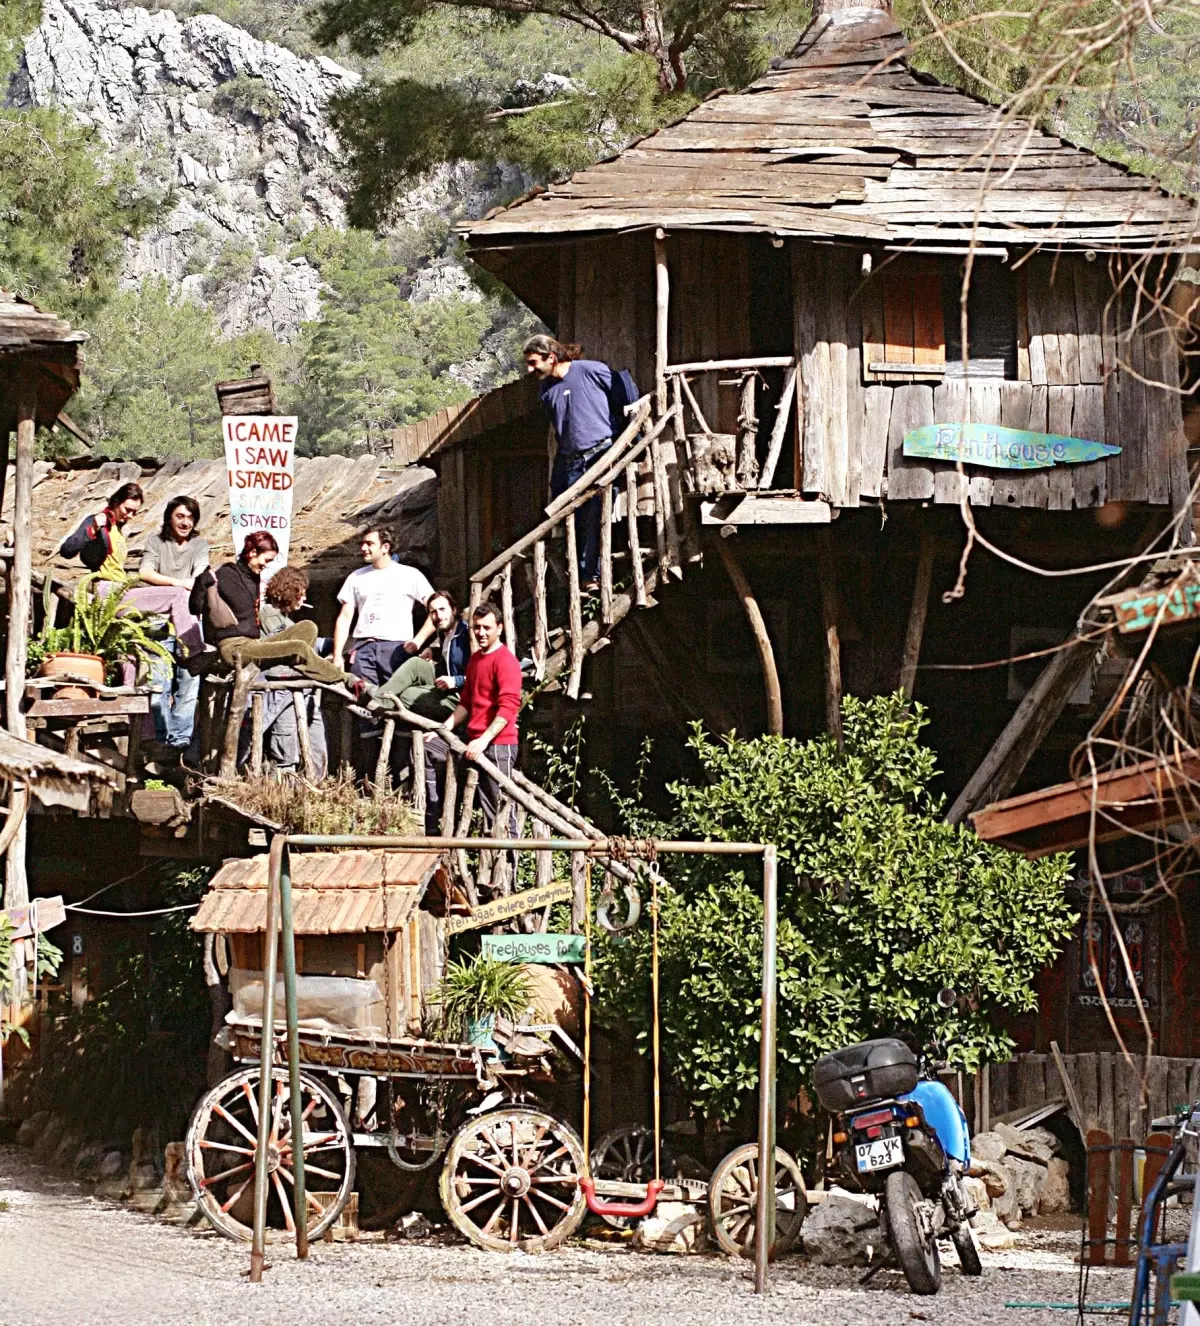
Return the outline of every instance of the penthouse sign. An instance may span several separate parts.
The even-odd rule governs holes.
[[[904,456],[1000,469],[1027,470],[1050,468],[1059,465],[1085,463],[1120,454],[1121,446],[1079,438],[978,423],[937,423],[914,429],[905,435],[903,443]]]
[[[240,552],[246,536],[254,531],[265,530],[273,535],[279,546],[279,556],[269,570],[273,571],[287,563],[291,529],[294,483],[294,456],[298,422],[296,417],[229,415],[222,419],[229,488],[230,514],[235,555]]]

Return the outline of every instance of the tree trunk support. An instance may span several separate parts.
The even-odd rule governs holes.
[[[921,536],[915,583],[906,634],[900,676],[900,687],[910,701],[913,697],[917,670],[927,615],[934,562],[935,541],[932,534],[926,533]]]
[[[31,371],[21,388],[16,407],[17,416],[13,512],[14,548],[8,574],[8,633],[5,666],[6,699],[5,716],[7,731],[20,738],[27,738],[27,731],[23,709],[29,628],[32,599],[32,477],[37,401],[33,375]],[[6,854],[5,907],[28,905],[29,897],[25,852],[26,826],[23,820]]]
[[[842,689],[836,572],[828,531],[820,531],[818,537],[818,557],[821,598],[823,641],[823,661],[825,688],[827,729],[834,737],[839,751],[844,747],[841,709]]]
[[[783,735],[783,711],[780,680],[773,651],[764,616],[747,579],[727,541],[723,538],[719,543],[723,564],[743,605],[755,642],[763,672],[766,695],[768,732],[774,735]]]

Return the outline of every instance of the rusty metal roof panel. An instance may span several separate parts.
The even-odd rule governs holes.
[[[391,885],[418,885],[427,877],[441,857],[438,852],[408,852],[381,849],[343,852],[291,852],[291,873],[293,889],[340,890],[355,888],[380,888],[385,881]],[[210,889],[265,889],[267,881],[268,857],[266,853],[252,857],[227,859],[210,881]]]

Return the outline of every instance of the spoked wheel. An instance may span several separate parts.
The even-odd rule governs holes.
[[[590,1169],[593,1178],[640,1184],[645,1184],[655,1177],[654,1135],[652,1130],[643,1125],[624,1125],[605,1134],[593,1149],[590,1159]],[[622,1229],[629,1227],[634,1221],[628,1217],[603,1215],[602,1219],[612,1227]],[[661,1148],[661,1169],[664,1175],[672,1173],[674,1160],[665,1144]]]
[[[754,1257],[759,1181],[759,1149],[757,1143],[749,1143],[735,1149],[720,1162],[709,1182],[708,1200],[710,1221],[718,1246],[730,1256]],[[775,1149],[776,1232],[769,1255],[773,1258],[790,1250],[797,1243],[808,1208],[805,1185],[797,1162],[782,1148]]]
[[[199,1207],[211,1224],[227,1237],[249,1241],[252,1237],[254,1181],[258,1138],[260,1072],[248,1067],[225,1078],[204,1096],[193,1113],[186,1138],[188,1178]],[[309,1239],[315,1240],[333,1225],[347,1202],[355,1180],[355,1156],[352,1135],[338,1100],[320,1081],[302,1074],[300,1080]],[[268,1168],[267,1238],[295,1235],[296,1230],[293,1153],[294,1143],[287,1069],[273,1070]]]
[[[898,1170],[888,1174],[884,1192],[884,1209],[894,1251],[910,1287],[915,1294],[928,1295],[937,1293],[941,1284],[941,1262],[936,1238],[932,1232],[924,1209],[920,1189],[914,1177],[905,1171]]]
[[[582,1145],[574,1130],[540,1110],[508,1107],[469,1120],[454,1136],[440,1180],[440,1193],[448,1218],[465,1237],[482,1248],[499,1251],[544,1251],[559,1245],[579,1227],[586,1211],[586,1200],[577,1183],[583,1172],[584,1156]]]

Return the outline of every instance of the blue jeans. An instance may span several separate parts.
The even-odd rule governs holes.
[[[193,675],[175,663],[155,659],[150,672],[150,680],[155,686],[150,701],[156,739],[178,749],[186,749],[191,739],[200,685],[200,675]],[[180,652],[177,639],[166,641],[168,649],[177,656]]]
[[[601,512],[601,500],[598,495],[576,510],[574,517],[580,581],[583,585],[598,579]],[[611,438],[586,452],[564,455],[561,451],[556,455],[552,470],[550,485],[551,500],[556,499],[582,477],[612,445]]]
[[[349,664],[349,672],[375,686],[380,686],[389,680],[398,667],[411,656],[403,648],[404,642],[372,639],[365,639],[354,644]],[[359,732],[362,739],[370,745],[380,740],[383,726],[379,720],[360,720]],[[365,753],[368,759],[369,771],[374,769],[370,763],[371,753],[369,748]]]

